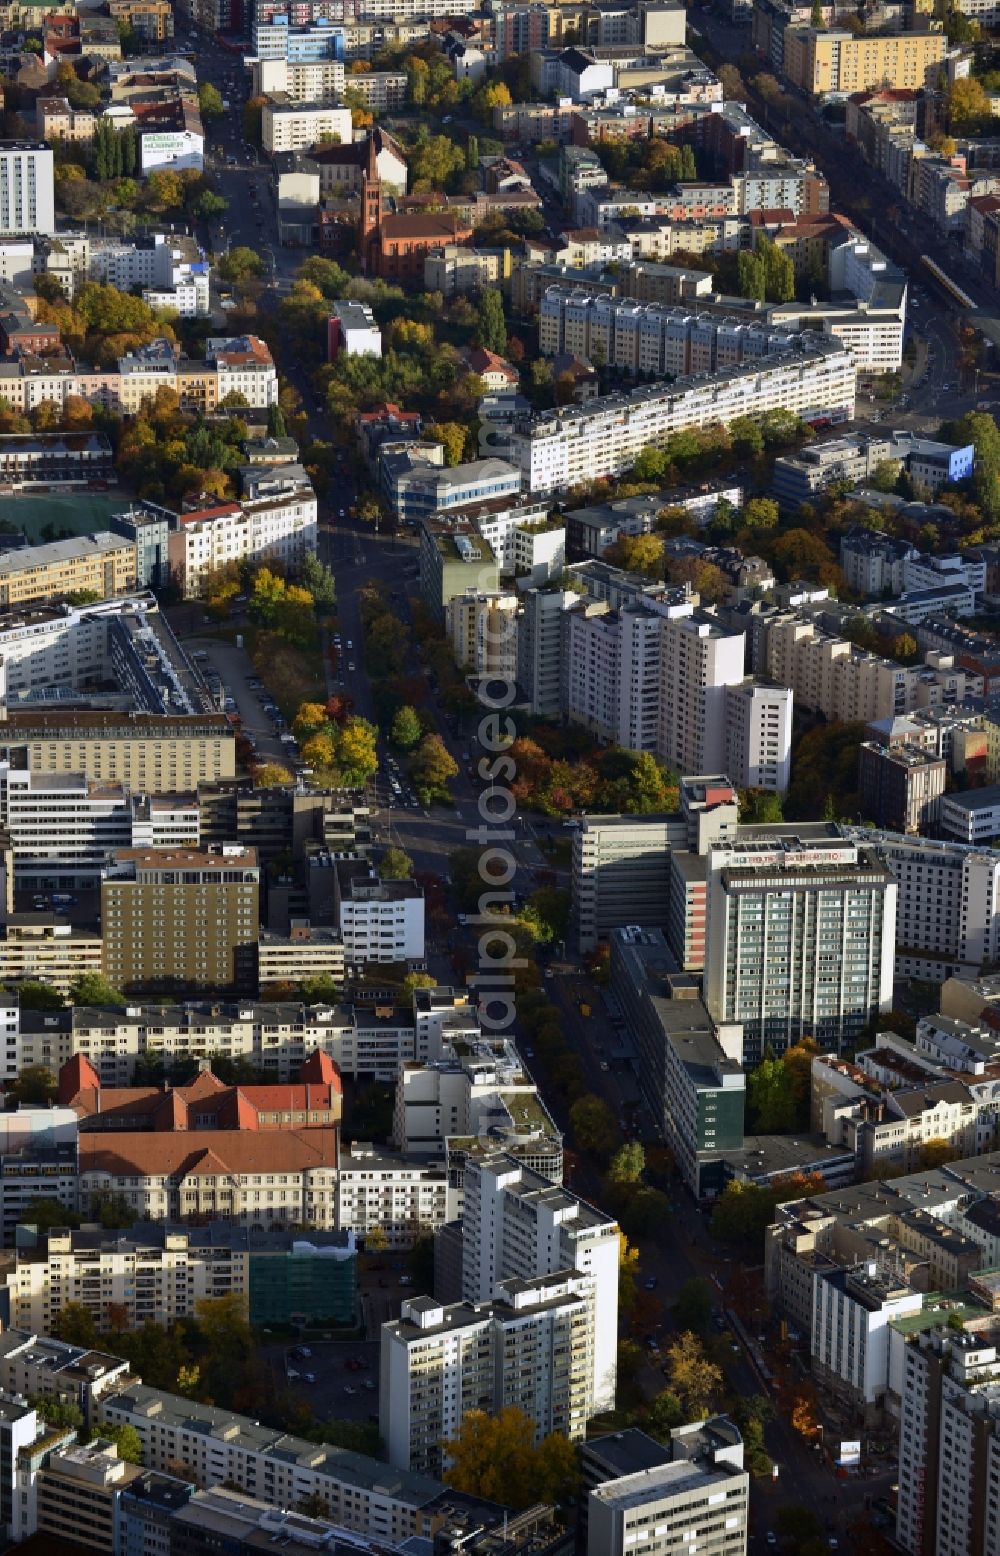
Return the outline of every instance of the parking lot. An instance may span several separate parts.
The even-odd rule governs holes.
[[[265,1348],[264,1354],[271,1367],[277,1390],[290,1392],[309,1404],[318,1420],[337,1419],[365,1422],[378,1417],[379,1341],[318,1341],[310,1339],[300,1345],[292,1343]]]
[[[227,711],[238,713],[243,734],[251,741],[259,760],[288,763],[297,753],[297,748],[290,741],[281,741],[281,735],[288,732],[276,708],[273,717],[270,710],[274,705],[255,673],[248,652],[234,645],[209,638],[196,639],[184,643],[187,651],[201,667],[214,669],[231,695],[232,705]]]

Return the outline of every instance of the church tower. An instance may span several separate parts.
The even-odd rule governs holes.
[[[363,271],[367,274],[376,275],[379,269],[380,233],[382,210],[382,192],[374,133],[372,131],[367,139],[366,158],[362,175],[361,204],[358,247]]]

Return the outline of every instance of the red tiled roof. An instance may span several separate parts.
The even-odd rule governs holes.
[[[90,1133],[80,1135],[80,1174],[104,1172],[113,1177],[138,1176],[169,1176],[182,1178],[192,1174],[241,1175],[256,1173],[291,1173],[338,1165],[339,1127],[332,1126],[324,1128],[279,1130],[271,1132],[198,1130],[173,1133],[117,1132],[112,1134]]]

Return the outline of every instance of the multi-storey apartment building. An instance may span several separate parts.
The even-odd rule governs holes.
[[[1000,861],[992,851],[965,844],[906,836],[899,833],[844,827],[844,834],[860,845],[875,847],[893,874],[897,889],[895,966],[898,975],[940,982],[957,973],[977,973],[983,964],[1000,958]]]
[[[269,1503],[286,1508],[298,1506],[307,1496],[318,1495],[326,1502],[331,1517],[360,1534],[376,1532],[386,1539],[399,1541],[434,1530],[433,1513],[429,1505],[439,1499],[441,1484],[429,1477],[396,1469],[387,1477],[383,1463],[261,1426],[251,1419],[135,1383],[127,1389],[101,1399],[99,1408],[101,1423],[135,1426],[143,1443],[143,1463],[148,1470],[171,1471],[179,1462],[189,1466],[196,1483],[208,1488],[226,1483],[254,1493],[264,1487]]]
[[[896,923],[897,888],[891,872],[875,850],[846,840],[823,837],[805,840],[786,829],[772,838],[747,838],[709,852],[705,974],[705,1001],[716,1021],[743,1025],[745,1060],[757,1063],[767,1046],[778,1052],[807,1033],[836,1048],[864,1029],[875,1014],[891,1007]]]
[[[0,234],[51,234],[55,231],[53,149],[43,141],[0,140]]]
[[[262,145],[271,156],[280,152],[307,149],[329,137],[334,141],[349,142],[353,137],[350,107],[293,101],[286,93],[274,93],[262,107]]]
[[[617,1266],[619,1235],[617,1223],[565,1189],[524,1167],[509,1155],[470,1159],[465,1169],[462,1250],[462,1296],[468,1302],[490,1301],[498,1281],[512,1279],[527,1281],[566,1270],[589,1278],[588,1302],[594,1341],[591,1391],[595,1412],[614,1400],[616,1369],[614,1335],[617,1318]]]
[[[902,90],[922,89],[934,85],[949,45],[943,32],[919,31],[856,34],[842,29],[792,28],[784,32],[784,74],[790,82],[813,97],[832,92],[848,95],[885,85]]]
[[[726,771],[727,745],[727,688],[744,682],[745,634],[727,630],[718,619],[702,612],[688,612],[664,623],[662,644],[659,749],[662,758],[678,772],[686,774],[721,772]]]
[[[317,498],[310,483],[289,480],[285,490],[270,496],[236,502],[227,501],[180,513],[177,527],[168,537],[168,555],[171,574],[186,598],[202,595],[211,578],[230,565],[243,561],[266,563],[272,561],[293,572],[309,553],[315,553],[317,538]]]
[[[292,1080],[318,1048],[332,1059],[342,1075],[371,1074],[393,1083],[401,1064],[436,1060],[451,1041],[474,1041],[480,1038],[479,1018],[464,996],[447,989],[416,990],[411,1007],[304,1005],[300,1003],[221,1003],[160,1006],[136,1003],[123,1010],[78,1006],[58,1012],[22,1011],[16,1020],[16,1002],[0,1006],[0,1035],[7,1026],[8,1075],[34,1063],[56,1070],[78,1054],[90,1060],[104,1085],[129,1086],[141,1056],[169,1063],[178,1058],[200,1059],[215,1055],[247,1058],[282,1082]]]
[[[102,599],[136,590],[136,545],[121,535],[101,532],[0,553],[0,608],[89,591]]]
[[[993,1549],[1000,1540],[1000,1521],[994,1492],[1000,1472],[1000,1366],[994,1322],[981,1332],[957,1332],[943,1328],[913,1335],[905,1347],[900,1394],[899,1467],[896,1537],[902,1549],[914,1556],[963,1556],[968,1551]]]
[[[499,1281],[493,1301],[442,1305],[429,1296],[404,1301],[400,1319],[383,1325],[381,1332],[380,1425],[390,1463],[404,1469],[440,1474],[450,1460],[447,1444],[458,1437],[467,1412],[475,1410],[493,1414],[510,1407],[522,1408],[535,1425],[536,1442],[553,1432],[574,1442],[584,1437],[588,1415],[593,1414],[589,1280],[563,1271],[527,1280]]]
[[[445,605],[445,628],[457,665],[476,675],[495,675],[514,681],[517,673],[517,617],[520,601],[516,594],[489,594],[471,590],[466,594],[454,596]]]
[[[460,1164],[470,1153],[488,1150],[492,1155],[500,1145],[541,1175],[557,1183],[562,1182],[562,1138],[512,1044],[498,1041],[467,1041],[449,1046],[442,1057],[429,1064],[404,1064],[396,1078],[393,1136],[396,1145],[407,1157],[444,1157],[451,1163]]]
[[[222,990],[254,988],[256,949],[259,927],[259,872],[256,850],[225,844],[218,850],[125,849],[119,852],[101,887],[101,911],[105,972],[116,988],[128,990],[182,986]]]
[[[849,419],[854,413],[856,367],[841,342],[811,333],[784,339],[768,357],[669,385],[656,384],[592,400],[584,406],[567,407],[515,423],[508,439],[511,452],[531,492],[553,491],[599,476],[612,476],[631,466],[643,447],[663,447],[673,434],[689,427],[726,424],[741,416],[758,416],[777,408],[807,416],[815,412],[834,420]]]

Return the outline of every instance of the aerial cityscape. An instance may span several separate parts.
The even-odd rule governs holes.
[[[481,0],[473,11],[450,0],[0,0],[0,1548],[49,1556],[764,1556],[1000,1556],[1000,254],[1000,0]]]

